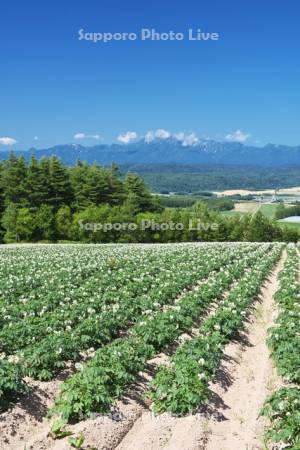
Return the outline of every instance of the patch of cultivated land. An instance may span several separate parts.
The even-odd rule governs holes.
[[[200,404],[195,413],[176,416],[166,412],[159,415],[153,413],[154,405],[145,394],[157,373],[162,367],[173,368],[173,356],[184,344],[198,339],[202,330],[227,304],[242,281],[247,285],[247,280],[253,270],[269,258],[273,251],[271,246],[263,247],[259,244],[240,244],[232,246],[225,244],[199,245],[185,244],[177,246],[134,246],[111,247],[112,250],[99,246],[92,250],[94,258],[99,258],[99,268],[104,277],[107,270],[111,271],[120,291],[116,319],[120,320],[120,313],[126,318],[126,309],[142,295],[141,308],[146,308],[145,313],[136,308],[136,315],[140,314],[137,323],[131,318],[126,327],[120,327],[120,339],[125,340],[134,330],[143,341],[147,336],[147,341],[153,348],[148,359],[135,374],[135,381],[121,388],[120,393],[109,413],[96,413],[87,419],[72,421],[64,427],[78,437],[82,432],[85,439],[81,449],[114,450],[154,450],[158,449],[181,450],[263,450],[262,437],[265,424],[258,416],[267,395],[281,385],[273,366],[266,343],[267,329],[273,325],[278,311],[273,297],[278,288],[277,278],[286,257],[285,250],[260,289],[259,294],[247,308],[245,327],[229,339],[223,350],[221,363],[208,385],[210,395],[206,405]],[[49,434],[51,426],[57,417],[48,419],[47,413],[60,391],[61,386],[76,373],[83,376],[87,363],[84,355],[80,371],[74,361],[68,359],[64,369],[47,381],[39,381],[28,376],[24,378],[29,389],[28,394],[19,395],[16,404],[0,414],[0,450],[71,450],[68,437],[54,440]],[[81,275],[90,299],[93,298],[93,315],[108,314],[109,307],[104,305],[101,290],[97,299],[94,287],[101,282],[95,264],[91,264],[85,276],[76,269],[76,276]],[[67,249],[63,246],[58,250],[51,247],[48,254],[43,248],[43,257],[37,255],[48,274],[50,260],[54,260],[58,270],[60,258],[81,258],[86,266],[88,259],[89,246],[82,246],[84,257],[79,248]],[[82,294],[86,304],[81,313],[81,321],[89,320],[84,308],[90,308],[90,302],[86,302],[84,291],[79,287],[73,294],[77,302],[72,306],[76,308]],[[172,278],[172,258],[175,258],[181,272],[185,271],[190,280]],[[61,311],[56,318],[51,308],[48,313],[53,329],[60,330]],[[160,324],[161,340],[156,343],[150,332],[158,320]],[[42,277],[34,287],[43,302],[44,292]],[[143,304],[146,298],[158,304],[156,311]],[[53,276],[53,283],[64,282],[59,269]],[[168,282],[164,287],[163,280],[169,276],[169,283],[178,287],[170,293]],[[183,325],[182,310],[186,316],[191,315],[190,325]],[[76,336],[77,325],[75,319],[68,330]],[[192,275],[188,273],[196,257],[198,267]],[[121,305],[125,294],[128,298],[128,305],[122,310]],[[131,272],[122,269],[124,259],[130,266]],[[65,308],[69,315],[70,305],[60,305],[59,300],[57,308]],[[139,271],[139,278],[132,278],[132,269]],[[162,263],[165,268],[164,276],[158,276]],[[24,269],[31,275],[37,268],[33,267]],[[25,290],[29,288],[25,276],[22,280]],[[28,319],[21,314],[20,319],[26,326]],[[30,254],[39,254],[39,249],[29,249]],[[14,266],[19,255],[11,254]],[[49,339],[46,332],[36,339]],[[144,263],[151,257],[151,269]],[[147,290],[143,294],[143,283],[147,283]],[[118,290],[114,291],[114,302],[118,297]],[[74,384],[74,392],[80,388],[80,384]],[[68,277],[68,283],[72,283],[72,272]],[[155,286],[159,281],[161,290],[156,290]],[[101,281],[109,284],[109,276]],[[38,316],[36,320],[38,325],[43,319]],[[221,248],[223,257],[216,256]],[[26,358],[23,363],[26,368],[29,363]],[[103,384],[101,388],[105,390],[109,384]],[[22,260],[26,262],[26,255],[22,254]],[[68,266],[68,262],[64,262],[64,271]],[[42,333],[38,326],[35,333]],[[7,305],[8,310],[14,306]],[[3,263],[3,274],[6,269]]]
[[[242,203],[237,203],[236,202],[234,211],[241,213],[246,213],[255,214],[260,208],[260,203],[254,202],[240,202]]]
[[[275,189],[257,190],[258,191],[252,190],[240,189],[237,189],[233,190],[215,191],[214,193],[219,196],[241,195],[255,195],[274,194]],[[288,188],[284,188],[277,191],[277,192],[281,194],[292,195],[296,195],[300,194],[300,187],[298,186],[296,187]]]
[[[245,330],[236,342],[231,343],[226,347],[221,367],[218,371],[215,382],[211,383],[212,401],[209,406],[197,414],[179,418],[175,418],[166,414],[156,417],[149,411],[145,411],[119,445],[117,450],[150,449],[177,449],[194,450],[198,449],[219,450],[263,449],[262,442],[263,424],[258,418],[260,410],[267,396],[279,382],[272,364],[266,344],[267,329],[273,325],[276,314],[276,310],[273,297],[278,287],[277,276],[283,265],[283,257],[263,287]]]

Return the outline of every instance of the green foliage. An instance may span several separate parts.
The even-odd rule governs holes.
[[[297,331],[300,326],[300,305],[298,299],[298,295],[300,284],[298,280],[298,269],[299,259],[297,251],[293,246],[288,247],[288,258],[279,276],[280,284],[280,288],[277,292],[275,297],[280,307],[280,312],[276,320],[276,326],[270,330],[268,342],[275,362],[280,374],[288,381],[300,384],[300,366],[299,362],[300,348],[300,339]]]
[[[130,173],[124,183],[120,180],[118,170],[114,164],[110,169],[78,162],[75,167],[67,168],[57,157],[45,158],[38,161],[33,155],[27,165],[23,158],[17,158],[12,152],[9,159],[0,164],[0,210],[5,242],[49,240],[54,241],[58,239],[86,239],[84,233],[80,233],[77,222],[73,227],[73,218],[84,210],[86,218],[92,209],[93,213],[87,222],[91,222],[95,215],[106,221],[110,220],[110,216],[114,214],[114,222],[122,222],[122,216],[130,215],[149,210],[154,211],[159,210],[160,206],[156,198],[151,196],[143,181],[136,175]],[[101,236],[100,241],[109,241],[114,240],[114,236]],[[91,233],[89,237],[92,242],[98,242],[99,238]],[[95,208],[104,208],[106,214],[101,213]],[[110,207],[114,208],[111,215]]]
[[[154,192],[180,192],[191,193],[205,191],[220,191],[232,189],[241,189],[256,190],[286,188],[300,185],[300,179],[299,166],[289,166],[266,167],[238,165],[180,164],[135,164],[134,166],[126,165],[120,168],[125,172],[132,169],[144,179]]]
[[[5,231],[6,232],[4,238],[5,242],[9,243],[11,242],[15,242],[19,239],[18,238],[16,230],[18,211],[17,207],[14,203],[10,203],[2,215],[1,224]]]
[[[160,201],[162,205],[162,206],[172,208],[187,208],[193,206],[197,201],[197,197],[189,196],[170,195],[172,196],[160,196]]]
[[[62,385],[60,396],[56,402],[53,412],[60,413],[65,419],[78,418],[79,413],[88,415],[94,411],[107,411],[107,409],[120,394],[124,387],[133,382],[138,371],[142,369],[145,363],[152,353],[151,347],[144,344],[138,339],[132,339],[125,340],[117,340],[110,346],[99,350],[91,362],[87,365],[86,369],[71,377]]]
[[[26,192],[28,200],[28,204],[33,208],[39,208],[42,204],[46,204],[49,198],[50,192],[50,176],[49,167],[45,164],[45,160],[38,162],[33,155],[28,166],[26,181]]]
[[[34,217],[30,211],[29,208],[20,208],[18,211],[16,222],[15,230],[17,238],[17,241],[21,241],[25,240],[30,241],[35,227],[35,221]]]
[[[23,393],[26,392],[26,388],[22,380],[22,372],[20,368],[17,363],[11,362],[6,358],[0,355],[0,409],[7,406],[12,397],[19,393]]]
[[[156,299],[144,305],[145,309],[141,317],[131,312],[131,317],[137,318],[136,323],[130,330],[129,337],[120,338],[96,351],[94,358],[86,364],[81,366],[80,371],[70,378],[62,385],[60,393],[56,400],[53,413],[62,415],[67,420],[76,419],[80,416],[88,416],[97,411],[106,411],[134,380],[138,372],[145,368],[146,361],[175,341],[184,332],[190,329],[195,321],[201,316],[213,300],[221,297],[223,292],[234,280],[239,278],[248,267],[254,265],[253,273],[249,276],[245,275],[245,281],[235,294],[237,303],[244,292],[255,295],[261,282],[280,251],[280,247],[276,246],[273,250],[267,245],[230,264],[230,253],[224,255],[228,264],[226,274],[222,271],[214,275],[196,291],[185,293],[178,304],[167,306],[166,300],[161,296],[156,295]],[[210,344],[214,346],[206,359],[210,361],[213,354],[218,362],[220,357],[219,343],[224,344],[231,334],[234,327],[240,326],[242,314],[236,319],[231,308],[225,316],[225,304],[218,316],[218,320],[223,333],[226,333],[226,340],[222,334],[216,342],[215,335],[210,336]],[[178,395],[181,399],[184,392],[189,396],[188,392],[197,377],[198,371],[192,381],[187,380],[184,388],[179,392],[172,390],[168,398],[174,394],[176,398],[172,398],[172,404],[179,404]],[[203,398],[203,381],[196,383],[193,391],[192,398],[188,397],[185,406],[191,401],[195,403],[199,397],[201,388],[201,398]],[[182,380],[187,373],[192,371],[192,365],[176,374],[175,386],[181,386]],[[180,403],[181,412],[187,408]],[[246,300],[236,307],[241,309]],[[272,251],[266,259],[266,250]],[[186,355],[182,358],[186,363],[188,359]],[[168,387],[168,378],[164,385]],[[210,325],[214,329],[215,323]]]
[[[26,185],[27,171],[27,167],[25,161],[23,157],[18,158],[11,152],[9,159],[3,163],[3,169],[1,175],[1,184],[3,188],[4,192],[4,197],[6,206],[11,204],[15,204],[19,206],[26,206],[27,200]]]
[[[69,173],[67,169],[58,158],[52,157],[50,160],[49,172],[50,192],[50,196],[48,200],[49,205],[56,211],[63,205],[69,205],[73,198],[73,192],[71,184],[70,179]]]
[[[299,257],[298,252],[295,246],[289,245],[287,250],[288,256],[283,268],[279,275],[279,280],[280,286],[275,297],[279,307],[279,314],[276,320],[275,326],[269,330],[268,344],[270,348],[272,356],[279,373],[283,378],[286,383],[293,383],[293,386],[288,385],[279,389],[266,401],[261,413],[269,419],[270,425],[266,433],[266,437],[267,441],[284,444],[284,448],[296,450],[300,449],[300,342],[299,335],[300,317],[299,288],[300,286],[298,269],[299,265]]]
[[[70,239],[72,238],[72,222],[73,218],[71,208],[68,206],[63,206],[61,207],[60,207],[56,214],[55,219],[55,228],[57,232],[58,238],[63,239],[63,238]]]
[[[175,373],[172,369],[166,368],[162,368],[158,373],[155,379],[155,398],[149,391],[149,396],[153,399],[155,399],[155,412],[160,413],[166,411],[179,414],[184,414],[192,409],[194,409],[207,399],[207,392],[203,382],[198,375],[198,364],[194,361],[188,360],[183,366],[181,370]]]
[[[67,240],[97,243],[102,242],[154,242],[217,241],[297,241],[300,235],[297,231],[285,228],[258,214],[249,218],[224,218],[218,211],[230,211],[234,206],[232,198],[216,198],[203,190],[202,197],[187,195],[160,198],[151,194],[145,182],[136,174],[128,173],[122,182],[116,165],[106,168],[79,162],[74,167],[68,168],[57,157],[45,158],[38,161],[33,156],[27,165],[23,158],[18,158],[12,153],[7,161],[0,163],[0,241],[9,242],[26,242]],[[143,228],[142,224],[143,220],[155,222],[154,227]],[[100,226],[111,223],[111,228],[104,231]],[[178,224],[179,228],[169,227],[171,223]],[[198,221],[202,223],[199,228],[195,227]],[[127,224],[133,225],[128,229]]]
[[[160,201],[163,206],[173,208],[188,208],[193,206],[199,201],[205,202],[210,209],[218,211],[228,211],[234,209],[234,202],[230,197],[224,198],[218,198],[214,197],[213,193],[205,193],[194,195],[178,195],[164,196],[160,196]]]
[[[72,447],[77,449],[81,449],[83,442],[84,444],[85,438],[82,432],[78,437],[74,438],[69,438],[68,442],[69,442]]]
[[[178,414],[189,413],[193,411],[209,397],[208,384],[212,379],[221,360],[224,347],[232,338],[236,332],[242,328],[249,307],[259,291],[262,282],[266,277],[281,253],[280,248],[275,248],[265,260],[259,260],[252,266],[251,271],[247,271],[225,299],[220,302],[215,314],[205,320],[199,330],[199,335],[180,346],[171,358],[171,367],[159,369],[151,384],[151,388],[148,394],[154,403],[154,410],[160,413],[165,411]]]
[[[51,428],[50,436],[54,439],[62,439],[73,434],[72,432],[65,430],[66,421],[62,419],[57,419],[59,420],[55,421]]]
[[[284,444],[286,449],[297,450],[300,448],[300,387],[282,387],[269,398],[267,400],[261,412],[261,414],[269,419],[271,426],[267,431],[266,438],[272,442]]]
[[[275,214],[276,219],[281,219],[292,216],[299,216],[300,214],[300,204],[295,205],[286,207],[284,204],[279,204],[277,207]]]
[[[124,186],[127,193],[127,198],[125,204],[129,211],[135,214],[144,211],[153,211],[156,209],[153,203],[152,197],[148,189],[142,179],[135,174],[129,172],[126,177]]]
[[[46,247],[24,248],[25,254],[29,254],[34,266],[37,259],[38,274],[25,270],[17,274],[18,283],[12,287],[9,279],[2,283],[2,296],[7,299],[3,314],[0,318],[0,350],[10,354],[16,353],[20,358],[23,374],[46,381],[54,377],[64,366],[65,360],[77,360],[80,356],[80,351],[102,346],[110,342],[118,336],[120,332],[135,324],[136,331],[140,327],[139,320],[149,311],[157,312],[162,306],[171,304],[178,294],[199,279],[204,277],[240,253],[225,244],[215,244],[226,253],[218,255],[213,248],[203,245],[185,249],[170,246],[157,249],[149,249],[146,260],[140,247],[127,247],[102,248],[100,253],[98,247],[50,247],[49,254]],[[178,333],[172,324],[172,314],[168,314],[159,323],[164,324],[163,333],[156,336],[154,325],[147,327],[152,330],[151,344],[158,346],[172,333]],[[28,301],[22,297],[28,294],[28,286],[25,280],[33,280],[34,298]],[[182,310],[181,314],[176,313],[176,319],[181,327],[189,325]],[[16,292],[21,296],[20,302],[15,301]],[[241,247],[241,255],[250,251]],[[208,256],[209,260],[203,266],[203,259]],[[20,257],[24,253],[16,251],[16,256]],[[205,299],[217,293],[213,290]],[[187,304],[189,318],[191,306]],[[118,289],[111,289],[112,284]],[[7,252],[12,256],[14,252]]]
[[[55,240],[56,231],[55,226],[55,217],[52,208],[48,205],[41,205],[35,214],[34,223],[33,227],[35,231],[37,240],[43,240],[41,239],[51,240]]]

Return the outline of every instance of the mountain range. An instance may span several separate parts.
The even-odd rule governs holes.
[[[26,151],[14,151],[18,155],[22,155],[28,160],[33,153],[39,159],[44,156],[48,157],[54,155],[59,157],[65,164],[72,165],[78,160],[104,165],[108,165],[114,162],[120,165],[149,164],[198,164],[221,165],[251,165],[269,167],[277,167],[287,165],[300,165],[300,146],[293,147],[284,145],[267,144],[263,147],[259,147],[235,142],[221,142],[210,140],[203,140],[191,145],[185,145],[177,139],[171,137],[166,139],[154,139],[149,142],[144,139],[128,144],[101,144],[88,147],[76,144],[57,145],[46,149],[38,149],[32,148]],[[0,159],[6,159],[9,154],[9,150],[1,150]]]

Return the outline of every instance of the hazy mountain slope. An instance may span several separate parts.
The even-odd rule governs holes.
[[[113,162],[120,164],[160,164],[164,163],[191,164],[251,165],[264,166],[300,165],[300,146],[292,147],[281,145],[275,145],[269,144],[263,147],[248,146],[239,143],[219,142],[206,140],[191,146],[183,146],[181,142],[173,138],[167,139],[156,139],[148,143],[144,140],[126,145],[113,144],[109,145],[102,144],[90,147],[85,147],[81,145],[69,144],[56,146],[46,149],[32,149],[20,152],[16,151],[17,154],[22,154],[28,159],[33,152],[39,158],[46,156],[55,155],[59,157],[67,164],[74,164],[78,159],[86,161],[90,163],[96,162],[100,164],[109,164]],[[5,159],[8,155],[8,151],[0,151],[0,159]]]

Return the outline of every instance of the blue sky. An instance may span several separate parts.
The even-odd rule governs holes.
[[[0,150],[15,141],[14,149],[24,149],[34,146],[41,148],[63,143],[76,142],[86,145],[115,142],[120,134],[127,143],[137,135],[144,136],[149,130],[164,129],[171,133],[183,133],[220,140],[227,138],[261,145],[268,142],[300,145],[300,29],[299,25],[300,5],[298,0],[281,1],[196,0],[174,1],[166,0],[71,0],[12,0],[1,2],[0,52],[1,56],[0,87]],[[128,41],[104,43],[94,43],[78,39],[78,29],[94,32],[131,32],[139,34],[141,28],[154,28],[160,32],[176,31],[186,33],[189,28],[221,34],[219,41],[202,42],[188,41]]]

